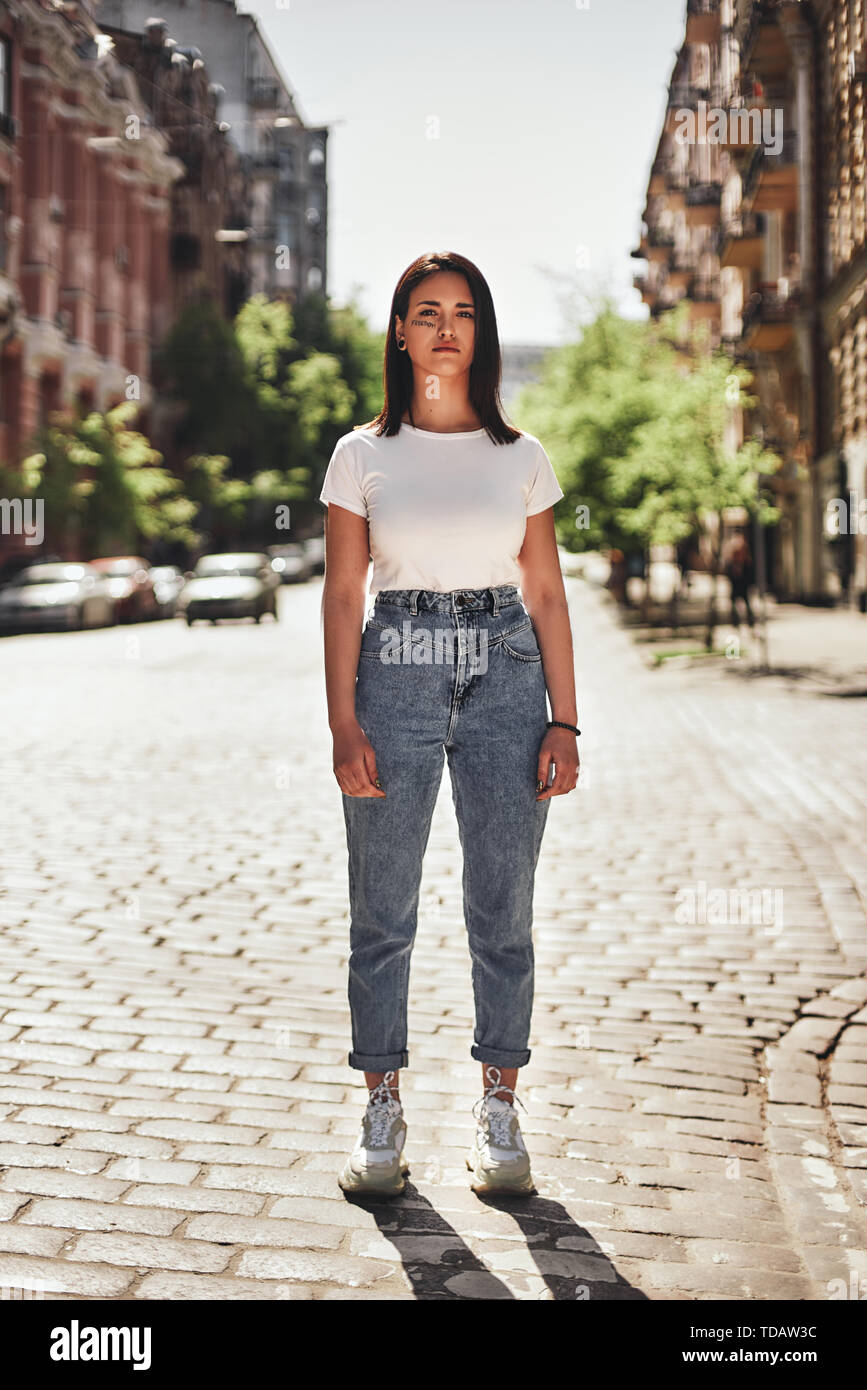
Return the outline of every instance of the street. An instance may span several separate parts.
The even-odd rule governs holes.
[[[446,767],[428,848],[410,985],[410,1067],[400,1075],[411,1168],[406,1194],[395,1202],[347,1202],[335,1176],[357,1133],[365,1101],[363,1076],[348,1067],[346,842],[325,706],[319,580],[280,590],[281,620],[186,627],[179,621],[0,640],[0,722],[3,731],[0,974],[0,1287],[62,1299],[817,1299],[867,1297],[867,714],[864,703],[678,668],[649,671],[600,589],[567,579],[575,647],[582,770],[578,789],[550,805],[535,892],[536,990],[531,1062],[519,1075],[520,1118],[540,1195],[526,1200],[475,1197],[465,1167],[481,1073],[473,1058],[470,965],[461,910],[461,857]]]

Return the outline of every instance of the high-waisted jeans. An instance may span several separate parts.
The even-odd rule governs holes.
[[[463,855],[463,905],[471,961],[475,1011],[473,1059],[507,1068],[526,1065],[534,986],[534,954],[531,930],[534,876],[550,802],[536,800],[538,754],[547,724],[546,685],[535,631],[515,585],[460,591],[380,590],[363,631],[356,680],[356,715],[373,748],[384,798],[343,796],[348,852],[350,907],[349,1001],[353,1030],[349,1066],[376,1073],[408,1066],[407,1005],[410,958],[415,937],[423,860],[446,753]]]

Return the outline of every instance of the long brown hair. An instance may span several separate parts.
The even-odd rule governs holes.
[[[451,271],[464,275],[470,287],[475,307],[476,326],[473,359],[469,371],[469,400],[494,443],[510,443],[520,437],[521,432],[511,427],[504,418],[500,395],[502,361],[493,301],[488,284],[478,267],[464,256],[453,252],[425,253],[414,260],[401,275],[393,295],[387,335],[383,371],[384,406],[375,419],[354,428],[375,428],[375,434],[391,436],[399,432],[403,413],[410,405],[413,387],[413,368],[408,353],[398,348],[395,324],[396,317],[405,320],[411,292],[426,277],[438,271]]]

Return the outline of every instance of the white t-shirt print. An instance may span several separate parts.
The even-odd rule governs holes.
[[[552,506],[565,495],[543,446],[535,436],[523,433],[510,444],[495,444],[484,429],[438,434],[402,424],[396,436],[377,435],[371,428],[350,431],[337,440],[318,499],[325,504],[334,503],[368,519],[373,572],[370,593],[386,589],[422,589],[443,592],[521,583],[517,559],[523,544],[527,518]]]

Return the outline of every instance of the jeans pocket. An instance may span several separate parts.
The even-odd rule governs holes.
[[[529,620],[526,624],[511,632],[502,641],[503,649],[514,659],[525,662],[541,662],[541,653],[533,625]]]
[[[371,660],[378,660],[385,664],[400,662],[407,639],[405,632],[395,625],[384,622],[376,618],[371,618],[361,633],[360,659]]]

